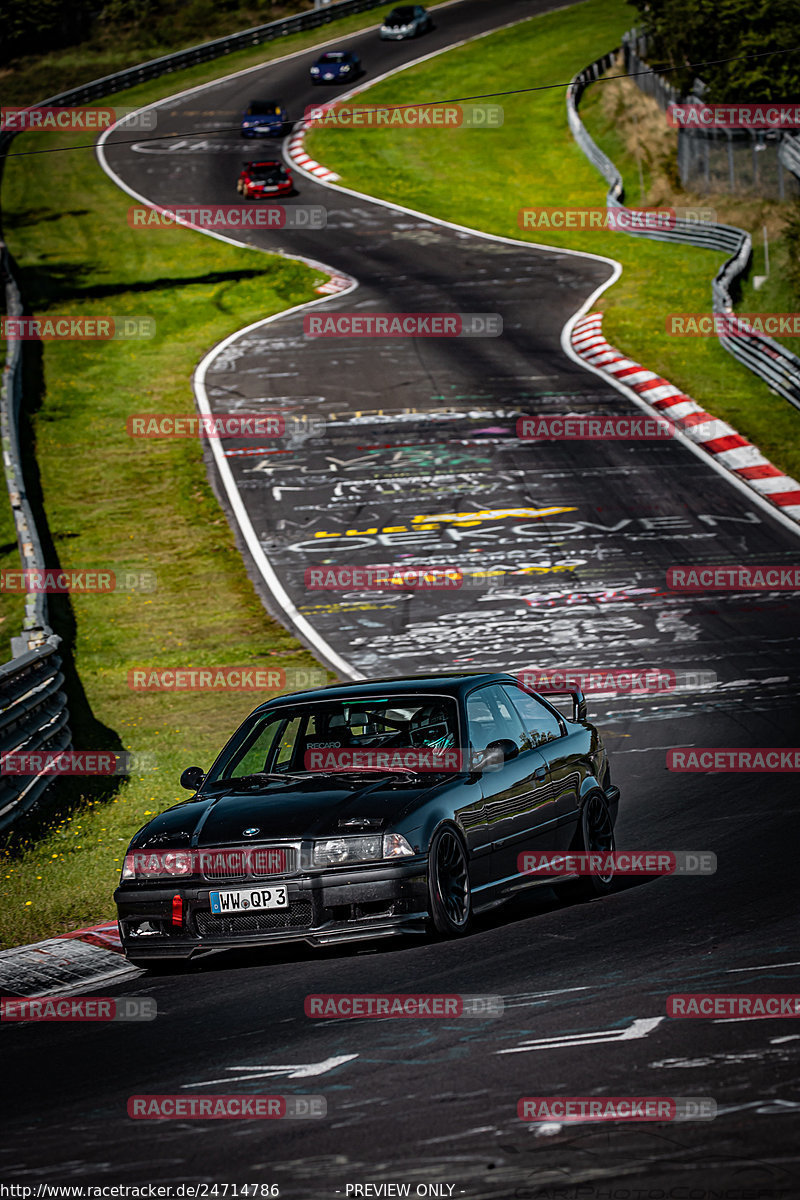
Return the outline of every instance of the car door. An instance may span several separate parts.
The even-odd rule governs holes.
[[[550,782],[559,820],[562,826],[570,826],[566,833],[571,834],[577,819],[581,779],[585,771],[586,731],[582,726],[569,726],[558,713],[539,699],[513,684],[504,686],[504,690],[515,707],[531,740],[547,761]],[[565,835],[564,841],[568,845],[570,837]]]
[[[485,804],[488,837],[492,840],[491,874],[495,881],[512,879],[518,875],[518,855],[531,847],[536,838],[547,838],[547,831],[556,829],[558,824],[546,760],[533,743],[513,705],[500,684],[487,684],[469,694],[466,705],[469,742],[473,751],[484,751],[493,742],[503,739],[513,742],[519,752],[497,769],[484,770],[480,780]]]

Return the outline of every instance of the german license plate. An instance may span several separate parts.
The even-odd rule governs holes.
[[[288,891],[287,886],[275,886],[273,887],[252,887],[210,892],[211,913],[220,914],[289,908]]]

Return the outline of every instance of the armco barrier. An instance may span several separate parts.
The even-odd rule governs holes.
[[[38,533],[27,496],[22,469],[19,435],[19,417],[22,399],[22,343],[16,338],[8,338],[6,361],[0,398],[0,435],[2,439],[3,463],[11,508],[15,523],[22,569],[43,569],[45,565]],[[12,654],[20,654],[43,643],[51,634],[47,621],[46,595],[40,591],[27,594],[22,637],[12,639]],[[7,316],[21,316],[23,311],[21,296],[12,274],[8,252],[4,244],[0,241],[0,273],[5,285],[6,310]]]
[[[60,751],[68,748],[71,742],[66,697],[61,689],[64,679],[61,669],[61,660],[55,644],[46,643],[38,648],[24,653],[0,668],[0,755],[21,751]],[[0,832],[4,831],[19,816],[30,809],[54,777],[48,774],[30,777],[0,773]]]
[[[625,232],[631,236],[688,244],[725,252],[730,255],[712,281],[712,309],[715,314],[734,313],[731,291],[737,278],[746,270],[753,252],[749,233],[737,227],[714,223],[698,223],[678,218],[671,229],[655,230],[626,228]],[[776,392],[800,410],[800,359],[768,336],[754,333],[746,336],[719,336],[720,343],[730,354],[763,380]],[[595,61],[575,76],[568,85],[566,99],[568,123],[578,145],[608,183],[607,207],[624,209],[624,188],[621,175],[615,165],[599,148],[587,132],[578,114],[578,105],[586,87],[613,66],[619,51],[615,49]],[[786,154],[800,154],[795,143],[786,143],[792,147]]]
[[[11,640],[13,660],[0,667],[0,755],[14,751],[59,750],[69,748],[71,741],[66,695],[60,688],[64,680],[57,648],[60,640],[49,628],[46,595],[36,591],[27,595],[22,635]],[[11,508],[15,522],[21,562],[24,569],[44,569],[45,565],[38,532],[25,489],[19,439],[19,417],[22,399],[22,356],[20,340],[9,337],[0,400],[0,426],[4,468]],[[51,774],[29,777],[0,774],[0,833],[31,808],[54,778]],[[23,307],[5,246],[0,241],[0,273],[5,285],[6,311],[9,316],[22,315]]]

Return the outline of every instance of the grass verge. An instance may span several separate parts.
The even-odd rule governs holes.
[[[800,475],[800,451],[796,410],[728,356],[715,339],[668,337],[664,318],[672,312],[707,312],[710,308],[710,282],[725,256],[714,252],[648,241],[599,230],[521,229],[518,216],[522,208],[558,206],[579,208],[605,206],[605,183],[576,145],[566,123],[564,86],[538,91],[523,90],[568,81],[575,72],[615,45],[632,22],[632,11],[620,0],[588,0],[574,7],[538,17],[453,50],[387,80],[350,101],[349,106],[403,104],[521,89],[517,95],[503,95],[504,124],[495,129],[431,128],[422,133],[403,128],[317,128],[307,138],[308,153],[340,174],[343,185],[492,233],[602,254],[618,259],[625,269],[622,278],[597,304],[605,311],[604,333],[613,344],[684,389],[716,416],[728,420],[789,474]],[[613,157],[626,149],[615,105],[604,107],[604,90],[616,85],[601,83],[588,90],[580,109],[592,134]],[[739,224],[761,219],[758,205],[743,206],[731,198],[730,219]],[[770,292],[758,292],[751,307],[771,306]],[[698,202],[696,197],[683,196],[682,203]]]

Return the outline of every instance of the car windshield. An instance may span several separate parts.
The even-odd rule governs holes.
[[[345,52],[329,52],[322,55],[318,61],[322,64],[327,64],[343,62],[347,56]]]
[[[288,704],[252,715],[240,728],[225,748],[207,778],[207,783],[264,774],[306,774],[383,769],[369,764],[369,756],[360,755],[354,764],[353,750],[425,749],[429,758],[458,745],[458,720],[455,699],[446,696],[409,694],[377,698],[367,697]],[[387,762],[390,756],[384,755],[379,761]]]
[[[390,13],[387,19],[387,24],[403,24],[410,23],[414,18],[414,9],[409,7],[397,8]]]
[[[281,164],[273,163],[257,164],[252,168],[252,182],[256,183],[261,182],[271,182],[285,175],[285,170]]]
[[[247,115],[278,115],[280,112],[280,106],[273,101],[252,101],[247,110]]]

